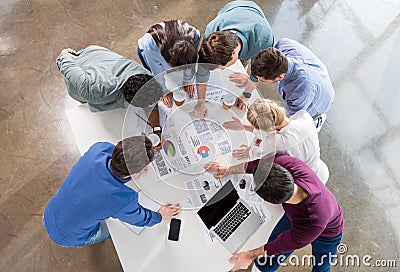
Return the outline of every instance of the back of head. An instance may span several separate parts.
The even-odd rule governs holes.
[[[257,129],[262,129],[260,130],[268,131],[272,129],[276,126],[280,126],[285,119],[286,111],[283,107],[278,105],[274,100],[268,99],[258,98],[249,108],[247,112],[247,118],[250,123]]]
[[[266,201],[273,204],[280,204],[284,203],[289,200],[292,196],[294,192],[294,181],[292,176],[288,170],[279,165],[275,163],[271,164],[267,163],[268,164],[262,164],[258,166],[257,171],[260,171],[262,173],[268,173],[263,175],[259,174],[254,176],[255,184],[262,184],[257,187],[256,193],[262,198]]]
[[[275,48],[270,47],[260,52],[256,57],[253,62],[251,66],[251,70],[254,75],[261,77],[268,80],[273,80],[282,74],[287,72],[288,68],[288,61],[286,57],[282,52]]]
[[[154,159],[154,152],[152,148],[152,144],[150,140],[145,136],[134,136],[125,139],[117,143],[114,149],[112,154],[111,167],[112,172],[120,178],[124,178],[133,174],[139,172],[146,166]]]
[[[170,50],[170,57],[171,55],[170,62],[169,62],[172,67],[177,67],[183,65],[191,64],[196,63],[198,55],[195,47],[190,41],[184,40],[179,40],[175,42],[173,46]]]
[[[199,51],[199,63],[208,63],[225,66],[228,62],[232,60],[232,54],[235,49],[239,46],[239,39],[237,35],[232,32],[228,31],[218,31],[213,33],[203,41]]]
[[[129,77],[122,87],[123,94],[126,101],[132,105],[136,107],[146,108],[150,105],[154,104],[155,102],[159,101],[163,94],[163,89],[159,83],[153,78],[155,77],[145,74],[137,74]]]
[[[183,21],[177,20],[172,20],[168,21],[164,21],[164,27],[160,24],[153,25],[147,32],[151,34],[159,49],[161,54],[167,63],[168,63],[173,67],[177,67],[183,65],[189,64],[196,63],[197,59],[197,50],[193,43],[193,39],[192,34],[196,32],[196,28],[188,24]]]

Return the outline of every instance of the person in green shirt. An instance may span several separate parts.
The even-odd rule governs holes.
[[[263,12],[259,6],[251,1],[243,1],[239,0],[228,3],[219,11],[217,17],[207,25],[202,44],[199,51],[199,63],[212,64],[216,67],[223,68],[231,66],[239,59],[243,62],[245,62],[256,57],[259,52],[269,47],[273,47],[274,39],[273,34],[270,26]],[[196,87],[199,99],[195,109],[195,113],[198,117],[202,118],[207,116],[207,109],[205,105],[205,99],[208,81],[210,74],[209,68],[200,65],[196,75]],[[229,78],[233,81],[237,80],[236,77],[242,77],[241,73],[235,73]],[[258,81],[255,77],[252,81]]]
[[[126,108],[127,104],[132,103],[133,106],[144,108],[154,106],[155,102],[159,101],[163,93],[161,86],[154,80],[150,72],[141,65],[135,61],[120,55],[106,48],[99,46],[92,45],[79,51],[69,48],[62,50],[56,61],[58,67],[64,79],[69,95],[74,99],[83,103],[88,103],[91,111],[95,112],[112,110],[118,108]],[[149,81],[145,91],[138,92]]]

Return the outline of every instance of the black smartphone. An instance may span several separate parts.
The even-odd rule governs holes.
[[[180,231],[181,221],[180,219],[172,218],[170,222],[170,226],[169,231],[168,240],[177,241],[179,240],[179,235]]]

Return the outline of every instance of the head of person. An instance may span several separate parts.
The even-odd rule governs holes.
[[[200,48],[199,53],[199,63],[212,64],[219,66],[221,68],[229,67],[235,63],[239,57],[239,55],[241,48],[241,43],[239,37],[231,31],[218,31],[213,33],[205,39],[203,41]]]
[[[249,108],[247,112],[247,118],[251,125],[257,129],[267,131],[273,130],[282,125],[285,120],[286,116],[286,112],[285,108],[279,105],[273,100],[269,99],[258,98]]]
[[[287,72],[288,68],[288,61],[286,57],[282,52],[275,48],[271,47],[260,52],[256,57],[253,62],[251,66],[251,70],[253,74],[257,77],[259,81],[264,82],[271,83],[279,81],[283,79]]]
[[[170,64],[171,67],[178,67],[184,65],[196,63],[198,55],[197,51],[194,45],[190,41],[186,40],[177,40],[172,42],[171,46],[161,46],[160,51],[166,62]]]
[[[123,95],[126,101],[133,106],[138,107],[145,108],[150,107],[159,101],[163,94],[163,89],[159,83],[154,79],[154,77],[147,74],[137,74],[129,77],[122,87]]]
[[[262,198],[266,201],[273,204],[281,204],[286,202],[293,196],[294,192],[294,181],[292,176],[288,170],[281,166],[275,163],[262,163],[262,159],[257,168],[256,172],[254,176],[254,182],[259,186],[256,186],[256,193]]]
[[[148,31],[152,36],[162,56],[171,67],[178,67],[184,65],[196,63],[198,55],[197,50],[194,44],[194,33],[196,33],[196,28],[180,20],[171,20],[169,21],[164,21],[164,27],[160,24],[153,25]]]
[[[125,139],[117,143],[113,151],[110,165],[112,172],[120,178],[125,179],[137,173],[140,173],[154,158],[154,153],[151,140],[145,136],[134,136]]]

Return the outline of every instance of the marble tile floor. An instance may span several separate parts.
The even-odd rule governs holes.
[[[67,94],[64,83],[54,61],[60,51],[67,47],[78,49],[94,44],[102,45],[136,60],[137,39],[153,24],[167,19],[182,19],[200,28],[201,32],[227,0],[206,1],[124,0],[105,1],[51,0],[1,0],[0,5],[0,197],[0,271],[122,271],[121,266],[111,240],[85,248],[73,249],[59,247],[50,240],[42,225],[43,209],[48,201],[56,192],[79,155],[64,112],[71,101]],[[388,0],[377,1],[369,0],[258,0],[272,26],[276,40],[285,37],[296,39],[306,45],[320,57],[328,67],[336,92],[335,102],[320,135],[322,158],[330,168],[330,178],[327,184],[343,207],[345,216],[345,230],[343,242],[348,247],[348,254],[373,257],[371,263],[377,260],[395,260],[400,268],[400,216],[400,112],[400,1]],[[361,267],[334,266],[331,271],[399,271],[399,268]],[[260,87],[264,94],[276,97],[276,91],[269,85]],[[289,267],[280,271],[310,271],[310,268]],[[310,253],[310,247],[298,251],[299,256]]]

